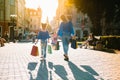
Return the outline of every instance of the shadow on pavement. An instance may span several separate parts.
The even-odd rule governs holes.
[[[94,74],[95,76],[99,76],[100,75],[96,72],[90,67],[85,65],[81,65],[81,67],[85,69],[87,71],[84,71],[82,70],[73,63],[70,61],[69,60],[68,65],[71,70],[75,80],[96,80],[98,79],[94,78]],[[53,70],[53,67],[55,69],[54,72],[63,80],[70,80],[66,77],[68,76],[67,72],[64,67],[65,66],[59,65],[53,65],[53,63],[52,62],[48,62],[48,65],[51,70]],[[52,72],[49,73],[51,73],[50,80],[52,80]]]
[[[28,70],[31,70],[29,72],[30,76],[30,80],[34,80],[32,75],[32,71],[35,70],[36,66],[37,66],[37,62],[32,62],[28,63]]]
[[[93,70],[90,66],[85,65],[81,65],[82,69],[83,68],[91,74],[94,75],[99,76],[99,74]]]
[[[48,80],[48,71],[47,67],[46,60],[42,61],[41,60],[40,66],[38,70],[37,76],[35,80]]]
[[[64,67],[60,65],[54,65],[55,71],[55,72],[58,76],[62,78],[62,80],[69,80],[67,77],[67,73]]]
[[[37,63],[38,62],[31,62],[29,63],[28,64],[28,70],[32,71],[35,70]]]
[[[52,75],[52,71],[51,70],[53,70],[53,63],[52,62],[48,62],[48,67],[50,68],[50,80],[53,80]]]
[[[105,49],[101,50],[101,51],[109,53],[115,54],[115,53],[114,49]]]
[[[67,73],[65,69],[62,65],[53,65],[53,63],[52,62],[48,62],[48,66],[52,71],[54,67],[55,70],[53,71],[63,80],[69,80],[67,77]],[[53,80],[52,76],[52,72],[50,70],[50,80]]]
[[[29,71],[30,76],[30,80],[53,80],[53,78],[52,71],[53,71],[63,80],[70,80],[67,78],[68,74],[64,67],[65,66],[59,65],[55,65],[51,62],[48,62],[48,66],[47,68],[46,60],[43,61],[41,61],[40,64],[37,74],[36,79],[33,79],[32,73],[30,72]],[[93,69],[89,66],[85,65],[80,65],[81,68],[80,68],[73,63],[74,62],[68,61],[68,65],[72,73],[75,80],[97,80],[96,77],[96,76],[99,77],[100,80],[105,80],[101,78],[100,78],[98,73]],[[36,62],[32,62],[28,64],[28,69],[31,71],[35,70],[37,63]],[[50,71],[48,71],[48,69],[49,67]],[[53,69],[54,67],[54,71]]]
[[[75,64],[70,61],[68,63],[69,67],[71,70],[75,79],[76,80],[96,80],[93,76],[93,75],[88,72],[86,72],[77,67]],[[94,71],[95,72],[93,73],[98,75],[95,71]],[[91,68],[92,72],[93,72],[93,71]],[[83,65],[83,67],[84,67],[84,66]],[[89,68],[90,70],[90,67]]]

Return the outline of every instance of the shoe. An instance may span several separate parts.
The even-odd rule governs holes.
[[[68,57],[65,53],[64,56],[65,58],[69,58]]]
[[[69,61],[69,58],[64,58],[65,61]]]
[[[65,61],[69,61],[69,59],[67,55],[65,53],[64,56],[65,58],[64,59]]]
[[[44,57],[40,59],[40,61],[44,61],[46,59]]]

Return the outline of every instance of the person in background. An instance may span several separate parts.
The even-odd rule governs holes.
[[[39,40],[41,40],[41,53],[42,57],[41,55],[42,60],[45,60],[46,56],[46,55],[47,42],[49,42],[50,35],[49,34],[49,33],[46,28],[47,24],[46,23],[42,23],[42,29],[39,31],[35,45],[38,41]]]
[[[73,25],[71,21],[72,17],[71,19],[71,16],[67,16],[67,19],[65,15],[61,15],[61,17],[60,17],[62,21],[60,25],[58,30],[57,35],[61,38],[63,47],[64,55],[64,60],[67,61],[69,60],[68,53],[69,47],[69,43],[71,36],[73,37],[74,36],[74,32]]]
[[[36,39],[37,35],[32,35],[32,42],[34,43]]]
[[[6,46],[5,45],[4,43],[7,41],[3,38],[1,37],[0,37],[0,47]]]
[[[7,41],[5,42],[9,42],[9,36],[7,31],[6,31],[3,36],[3,38]]]
[[[97,44],[95,43],[97,39],[94,37],[93,33],[90,33],[88,37],[88,38],[83,45],[86,47],[84,48],[90,47],[90,44],[95,45]]]
[[[52,37],[52,45],[53,49],[57,50],[56,49],[57,41],[57,35],[56,31],[54,32],[53,33],[51,39]]]

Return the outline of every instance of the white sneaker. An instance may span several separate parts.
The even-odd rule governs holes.
[[[42,54],[40,58],[44,58]]]
[[[44,56],[42,59],[41,57],[41,61],[44,61],[45,60]]]

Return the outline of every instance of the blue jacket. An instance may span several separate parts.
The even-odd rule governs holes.
[[[74,35],[74,31],[72,22],[70,21],[67,23],[61,22],[59,29],[57,35],[58,33],[58,36],[62,37],[63,35],[63,33],[67,33],[71,35],[71,36]]]
[[[48,31],[45,32],[41,31],[38,33],[37,39],[46,40],[49,38],[50,38]]]

